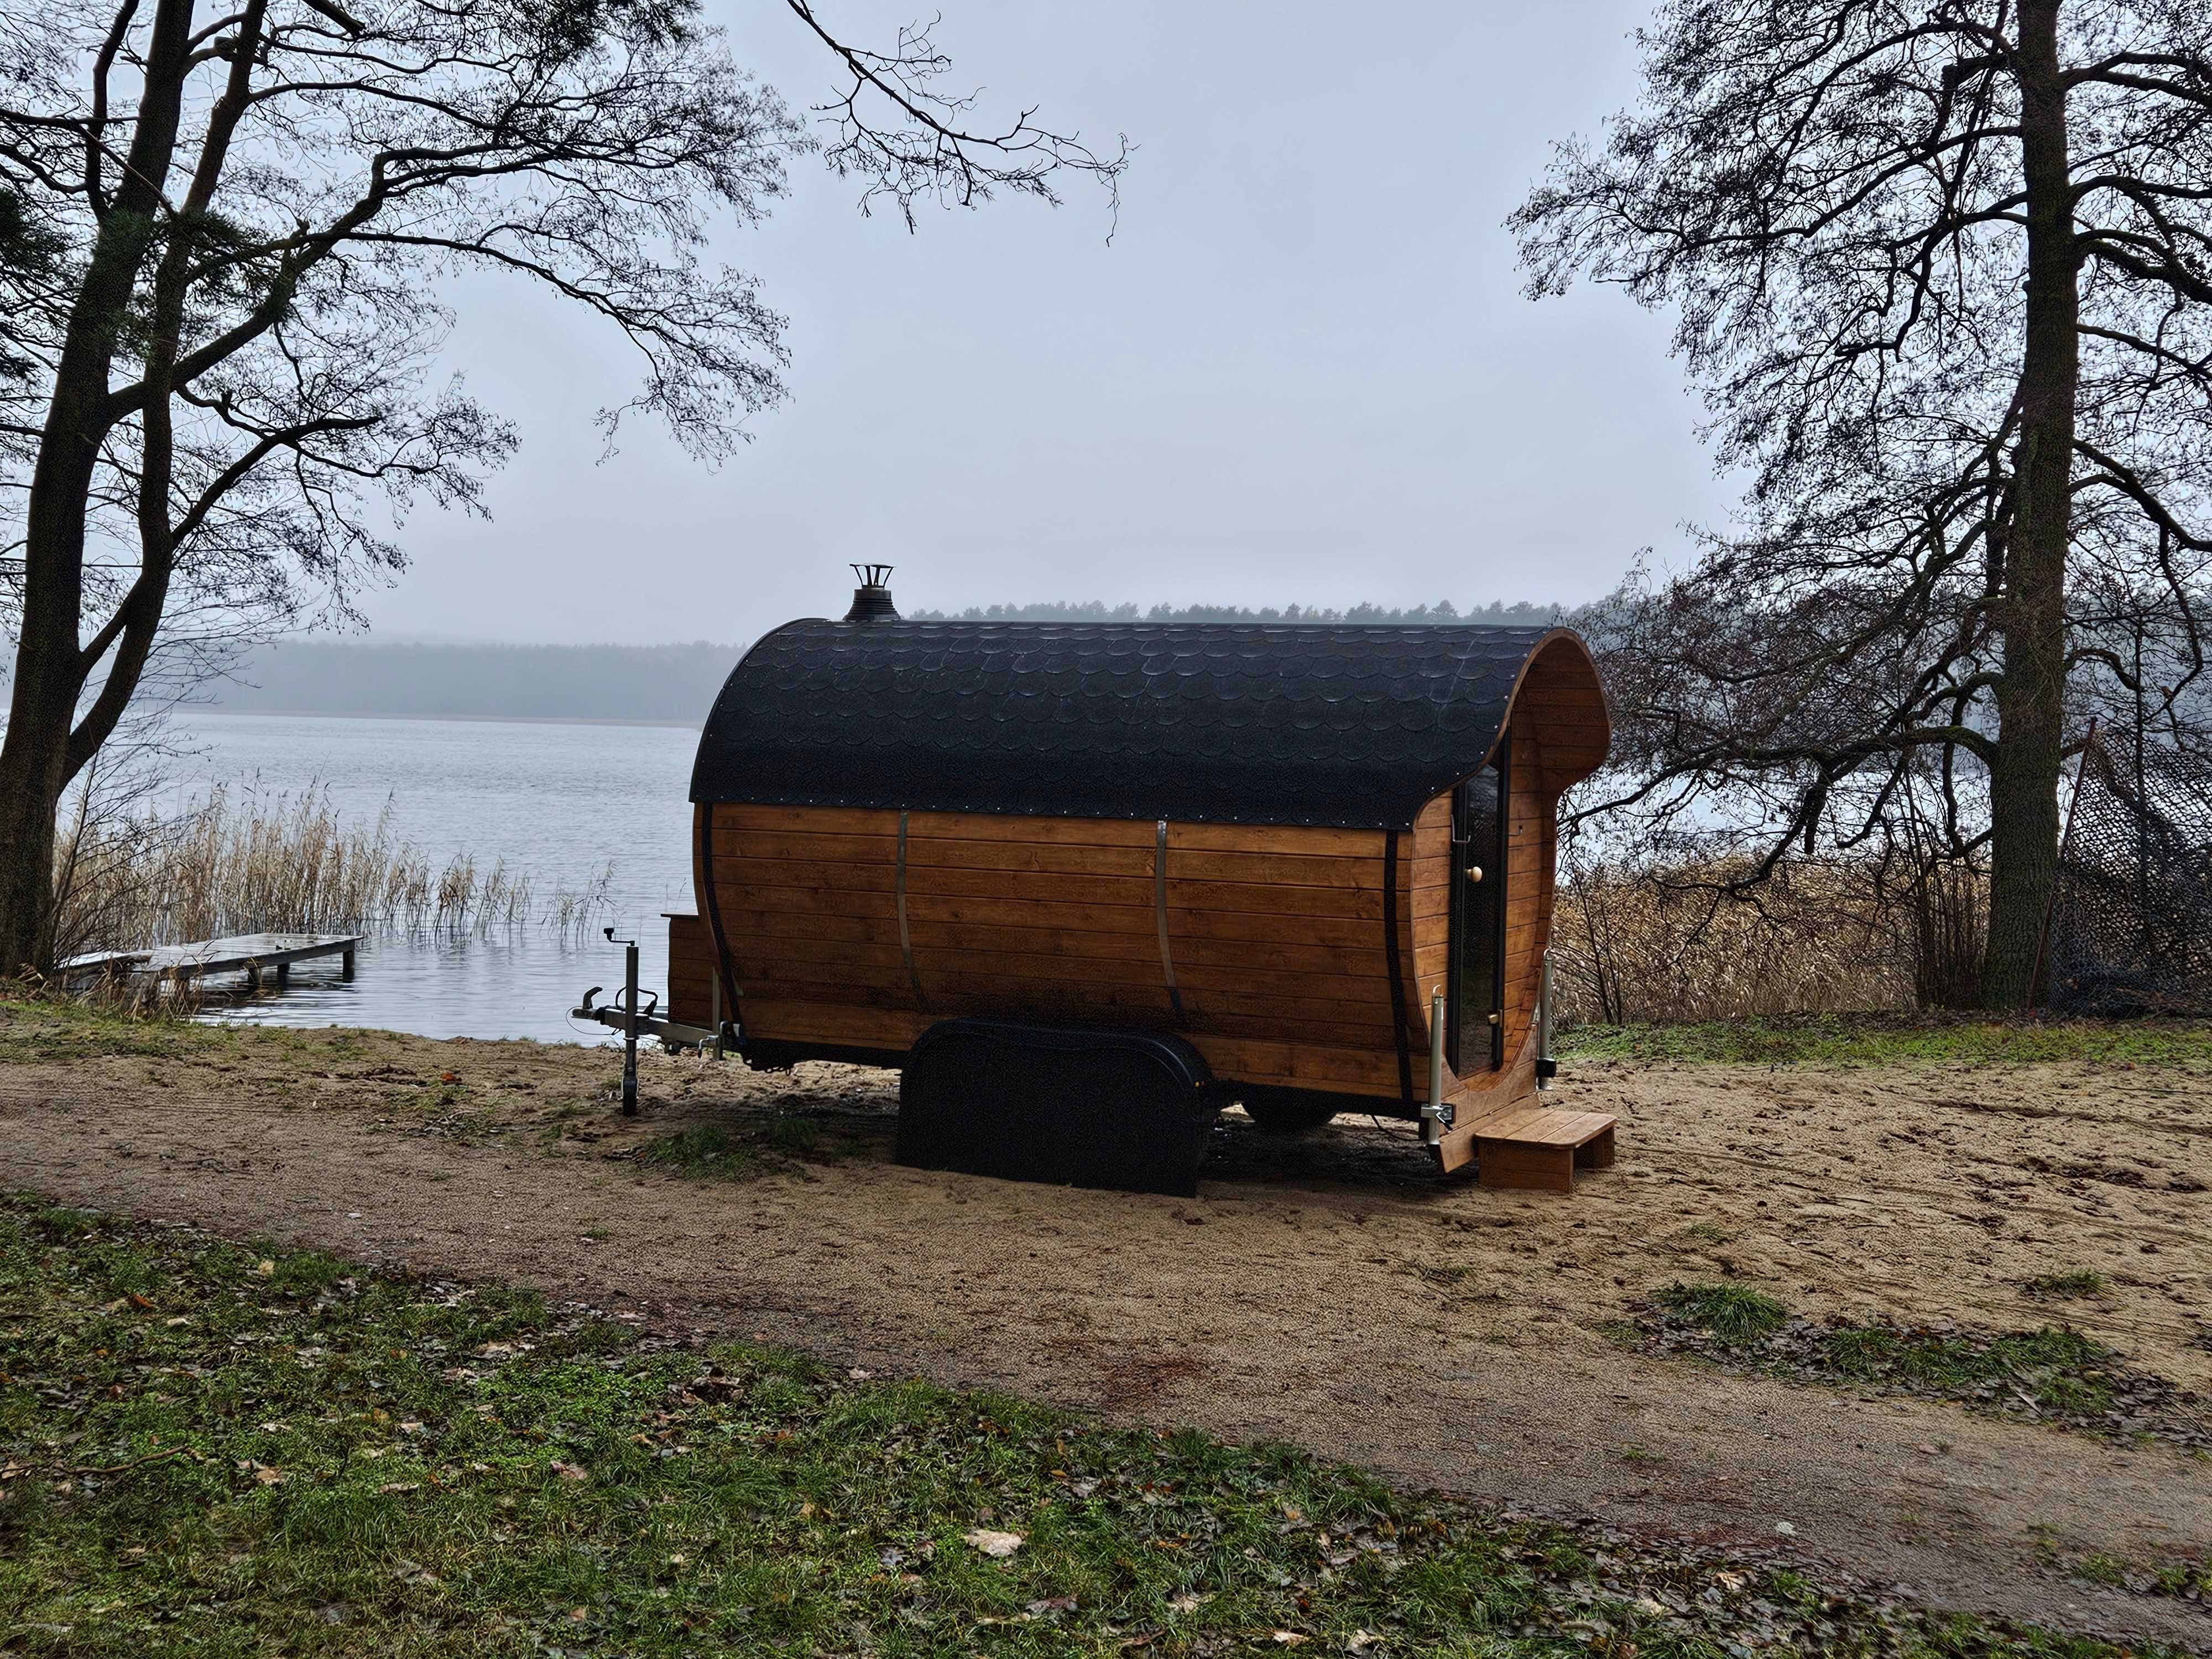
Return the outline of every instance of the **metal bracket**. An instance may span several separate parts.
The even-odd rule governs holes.
[[[1452,1114],[1445,1101],[1444,1023],[1446,997],[1443,987],[1433,988],[1430,1012],[1431,1042],[1428,1099],[1419,1109],[1422,1144],[1432,1149],[1439,1146],[1443,1130],[1450,1125]]]
[[[1549,1091],[1557,1075],[1558,1065],[1552,1054],[1553,963],[1548,947],[1542,956],[1537,1017],[1537,1056],[1534,1065],[1535,1083],[1538,1091]]]

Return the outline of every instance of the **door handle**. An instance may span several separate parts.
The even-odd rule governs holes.
[[[1484,878],[1484,872],[1480,866],[1470,866],[1466,868],[1467,878],[1471,881],[1480,883]]]

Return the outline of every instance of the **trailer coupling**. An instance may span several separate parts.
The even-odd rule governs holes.
[[[710,1047],[717,1042],[718,1033],[712,1030],[657,1015],[658,997],[649,997],[643,1010],[635,1018],[635,1032],[640,1038],[657,1038],[673,1047]],[[600,988],[595,987],[586,993],[581,1005],[569,1012],[572,1018],[596,1022],[617,1033],[628,1034],[632,1017],[621,1006],[620,994],[613,1001],[595,1006],[592,1000]]]

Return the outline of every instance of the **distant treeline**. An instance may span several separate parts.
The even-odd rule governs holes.
[[[403,644],[307,639],[285,641],[257,652],[228,678],[203,689],[208,702],[224,712],[434,717],[702,721],[744,646],[705,642],[649,647]],[[1575,620],[1575,611],[1549,605],[1493,604],[1462,611],[1448,601],[1401,610],[1361,604],[1349,608],[1121,605],[1090,601],[980,607],[950,614],[950,619],[987,621],[1543,625]],[[908,612],[917,620],[946,620],[948,612]]]
[[[376,715],[702,721],[744,647],[705,642],[650,647],[386,644],[297,640],[278,643],[255,654],[231,679],[206,688],[213,704],[222,711]]]
[[[1230,605],[1153,606],[1145,610],[1132,603],[1109,607],[1101,601],[1044,603],[972,607],[956,612],[920,611],[908,613],[916,620],[1143,622],[1155,623],[1231,623],[1393,625],[1396,624],[1538,626],[1571,622],[1573,611],[1556,605],[1495,602],[1462,611],[1447,599],[1431,605],[1395,610],[1364,603],[1345,609],[1300,606],[1249,608]]]

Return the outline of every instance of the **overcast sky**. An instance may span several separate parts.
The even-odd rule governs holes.
[[[591,415],[635,385],[625,347],[588,319],[510,284],[470,284],[451,355],[477,394],[519,421],[524,447],[490,489],[491,524],[421,511],[404,532],[415,564],[391,591],[365,596],[374,638],[545,641],[742,640],[791,617],[842,611],[853,559],[890,561],[903,608],[1065,599],[1249,605],[1583,600],[1610,587],[1640,547],[1680,556],[1680,525],[1726,510],[1660,320],[1609,291],[1528,302],[1502,225],[1560,137],[1590,131],[1633,95],[1635,0],[1534,4],[1403,0],[1387,8],[1295,0],[819,1],[825,20],[886,44],[900,21],[942,3],[939,42],[994,112],[1034,101],[1043,122],[1139,144],[1114,240],[1103,194],[1075,180],[1058,210],[1019,199],[924,216],[918,234],[854,210],[854,187],[802,161],[792,195],[759,229],[725,232],[720,252],[759,276],[789,326],[791,400],[751,422],[756,440],[717,472],[698,467],[643,422],[603,465]],[[795,105],[817,101],[834,84],[829,62],[778,0],[708,0],[746,60]]]

